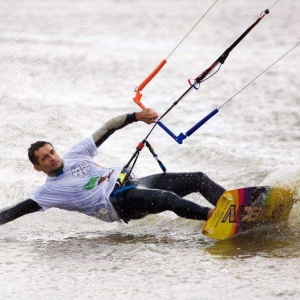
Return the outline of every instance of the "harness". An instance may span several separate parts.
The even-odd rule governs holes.
[[[130,184],[133,178],[133,176],[130,176],[131,172],[130,170],[124,167],[120,174],[119,175],[117,180],[113,191],[111,194],[111,196],[115,198],[121,193],[128,190],[136,188],[137,185],[135,184]]]

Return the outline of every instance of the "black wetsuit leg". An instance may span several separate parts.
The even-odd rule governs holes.
[[[112,202],[120,218],[127,222],[131,219],[139,219],[149,214],[154,214],[169,210],[184,218],[202,220],[206,220],[208,212],[210,208],[201,206],[190,201],[180,198],[186,195],[195,192],[199,192],[214,205],[225,190],[225,189],[215,183],[204,174],[200,172],[195,173],[170,173],[153,175],[138,179],[132,183],[137,184],[136,188],[122,193],[115,199]]]
[[[32,213],[41,210],[41,207],[34,201],[30,199],[28,199],[10,208],[4,210],[0,212],[0,225],[2,225],[26,214]]]
[[[208,201],[215,206],[218,200],[225,190],[224,188],[216,183],[212,180],[205,174],[201,172],[187,172],[183,173],[164,173],[152,175],[138,179],[134,183],[146,188],[159,189],[173,192],[182,197],[195,192],[199,192]]]

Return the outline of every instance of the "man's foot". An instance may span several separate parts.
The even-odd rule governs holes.
[[[209,209],[209,210],[207,214],[207,220],[211,217],[214,211],[214,209]]]

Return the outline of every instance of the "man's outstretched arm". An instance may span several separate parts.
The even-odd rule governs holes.
[[[156,112],[151,109],[145,109],[145,110],[131,114],[123,115],[114,118],[105,123],[104,125],[93,134],[93,138],[97,147],[98,147],[112,134],[117,130],[118,130],[134,122],[141,121],[142,121],[148,124],[155,123],[156,120],[158,116]]]
[[[8,222],[15,220],[15,219],[27,214],[39,211],[41,208],[36,202],[30,199],[28,199],[14,206],[7,209],[1,211],[0,214],[0,225],[2,225]]]

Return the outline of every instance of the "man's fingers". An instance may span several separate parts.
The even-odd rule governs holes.
[[[158,114],[153,110],[149,108],[146,109],[140,112],[136,113],[136,119],[139,121],[143,121],[148,124],[155,123],[157,118],[158,118]]]

